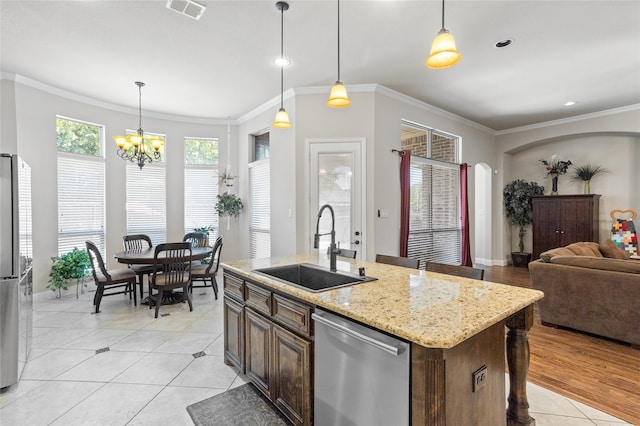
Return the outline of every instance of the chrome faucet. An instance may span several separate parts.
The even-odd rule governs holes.
[[[314,237],[314,248],[319,248],[319,242],[320,236],[327,235],[331,234],[331,243],[329,248],[330,256],[330,272],[337,272],[336,263],[336,255],[337,253],[335,241],[335,214],[333,208],[328,204],[324,204],[320,209],[318,213],[318,217],[316,225],[316,231]],[[331,232],[322,234],[319,233],[319,223],[322,216],[323,211],[328,208],[330,212],[332,217],[332,221]]]

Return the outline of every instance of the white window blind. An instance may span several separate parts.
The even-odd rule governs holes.
[[[437,161],[416,158],[412,157],[410,172],[411,191],[410,226],[408,245],[408,257],[422,260],[420,264],[431,261],[450,264],[461,264],[461,235],[459,173],[457,165],[443,163],[439,165]]]
[[[104,229],[105,219],[105,167],[103,158],[69,154],[59,153],[58,158],[58,251],[59,255],[69,252],[75,247],[81,250],[85,248],[85,240],[91,240],[104,254],[105,244],[105,233]]]
[[[218,189],[217,167],[198,165],[185,165],[184,221],[185,223],[185,233],[192,232],[194,228],[201,227],[211,226],[215,229],[209,232],[210,241],[215,241],[219,233],[219,217],[215,210],[215,205],[217,201]]]
[[[126,167],[127,215],[127,234],[147,234],[155,245],[166,242],[166,180],[164,163],[146,163],[141,170],[135,163],[128,163]]]
[[[270,230],[270,165],[269,160],[261,160],[251,164],[249,169],[250,189],[250,257],[254,258],[271,257]]]

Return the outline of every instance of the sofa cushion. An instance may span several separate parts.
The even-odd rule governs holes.
[[[624,260],[629,259],[629,253],[624,250],[614,243],[612,240],[608,239],[599,246],[600,250],[604,257],[616,259],[620,259]]]
[[[586,256],[603,257],[598,244],[594,242],[577,242],[564,247],[549,250],[540,254],[540,257],[544,262],[549,263],[552,258],[556,256]]]
[[[579,267],[617,272],[640,274],[640,262],[633,260],[625,260],[591,256],[578,256],[572,255],[570,256],[555,256],[551,258],[549,263],[562,265]]]
[[[556,256],[574,256],[575,254],[570,250],[564,247],[559,247],[561,248],[552,249],[544,252],[540,254],[540,258],[543,262],[548,263],[549,263],[552,258]]]

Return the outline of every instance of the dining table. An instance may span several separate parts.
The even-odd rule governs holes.
[[[155,246],[149,248],[135,249],[127,250],[115,253],[114,256],[118,263],[133,265],[133,264],[140,265],[153,265],[155,262]],[[190,261],[195,261],[207,258],[212,255],[212,247],[206,246],[202,247],[192,247],[191,251],[191,255],[186,257]],[[184,300],[181,292],[173,293],[175,292],[167,293],[166,291],[161,304],[171,304],[180,303]],[[150,295],[140,302],[146,304],[155,305],[155,295]]]

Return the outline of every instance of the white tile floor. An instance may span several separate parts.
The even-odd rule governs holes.
[[[7,426],[30,425],[193,425],[185,408],[189,405],[245,383],[244,379],[223,363],[223,320],[222,299],[215,300],[210,289],[194,289],[194,311],[190,313],[186,304],[162,306],[157,320],[145,304],[135,307],[121,295],[104,297],[100,314],[92,314],[93,291],[84,293],[77,301],[74,288],[59,300],[50,292],[36,294],[34,298],[33,344],[30,358],[19,383],[4,390],[0,395],[0,424]],[[627,424],[611,416],[529,383],[528,392],[531,414],[538,426],[599,426]],[[95,351],[104,348],[110,349],[99,353]],[[204,351],[204,356],[193,355]]]

